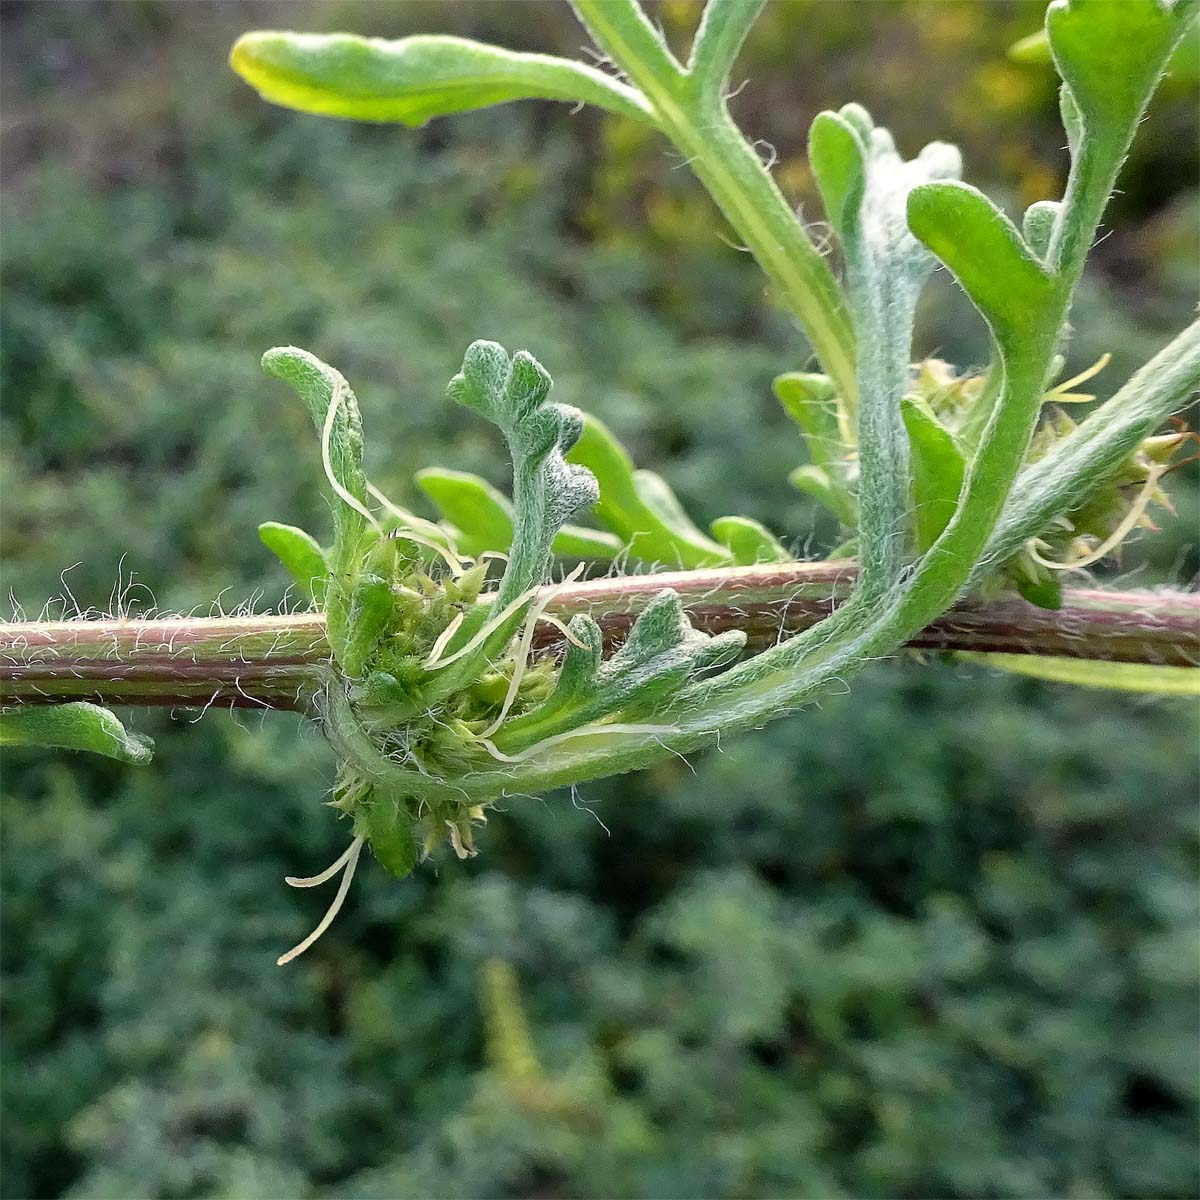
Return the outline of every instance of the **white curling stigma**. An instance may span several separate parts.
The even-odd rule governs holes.
[[[348,848],[331,867],[319,875],[304,879],[289,877],[285,880],[292,886],[309,887],[327,881],[340,868],[344,867],[342,878],[333,901],[316,928],[302,941],[277,959],[277,966],[283,966],[305,952],[320,938],[333,922],[344,902],[354,875],[365,839],[360,835],[354,839]]]
[[[342,854],[328,868],[316,875],[309,877],[285,877],[285,883],[294,888],[308,888],[318,886],[326,882],[345,866],[354,849],[353,841]]]
[[[331,458],[331,445],[332,433],[338,411],[344,401],[347,390],[346,382],[339,376],[335,384],[323,427],[321,442],[322,462],[327,479],[332,489],[346,505],[364,517],[373,528],[381,530],[377,520],[369,510],[341,484],[334,474]]]
[[[1081,558],[1062,562],[1055,562],[1044,558],[1038,551],[1038,545],[1045,545],[1038,538],[1031,541],[1028,547],[1030,555],[1037,563],[1050,570],[1062,571],[1089,566],[1103,558],[1120,544],[1136,526],[1150,503],[1159,481],[1166,472],[1166,466],[1159,466],[1150,470],[1140,493],[1123,520],[1102,544]]]
[[[538,588],[531,588],[517,597],[497,615],[489,620],[462,648],[445,658],[435,659],[432,655],[423,662],[423,667],[432,670],[439,670],[476,649],[515,612],[536,596]]]
[[[647,735],[661,734],[666,735],[679,733],[679,726],[667,725],[611,723],[588,725],[548,737],[513,755],[502,752],[488,738],[479,738],[479,742],[491,756],[501,762],[513,764],[522,762],[558,744],[578,737],[602,735],[612,733]]]
[[[427,667],[431,664],[436,664],[446,647],[465,619],[465,612],[459,611],[435,641],[424,665]]]
[[[425,547],[440,556],[446,563],[455,577],[461,576],[469,563],[474,562],[470,558],[457,555],[454,551],[437,543],[431,539],[417,533],[410,528],[398,528],[388,533],[387,537],[392,540],[406,540]]]
[[[555,588],[547,589],[530,611],[525,626],[517,651],[514,669],[505,698],[498,716],[479,737],[487,740],[501,727],[514,702],[527,667],[533,638],[538,620],[561,588],[576,580],[584,569],[585,564],[581,563]]]
[[[541,613],[537,620],[549,624],[558,630],[566,641],[582,649],[589,649],[588,645],[571,632],[567,624],[557,617],[546,613]]]

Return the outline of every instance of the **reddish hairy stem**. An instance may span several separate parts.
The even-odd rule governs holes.
[[[201,707],[211,704],[304,710],[320,685],[329,656],[321,613],[232,618],[57,622],[0,624],[0,704],[91,700],[107,704]],[[965,601],[937,619],[908,644],[916,648],[1068,657],[1104,661],[1193,666],[1200,664],[1200,594],[1166,591],[1111,591],[1080,589],[1065,591],[1060,611],[1042,610],[1016,597]],[[762,649],[783,636],[816,624],[848,595],[857,571],[852,561],[717,569],[601,579],[556,588],[546,611],[564,618],[585,611],[598,621],[609,642],[619,641],[647,601],[666,586],[680,594],[696,627],[711,633],[736,628],[746,631],[750,649]],[[542,646],[553,645],[560,636],[548,625],[538,632]]]

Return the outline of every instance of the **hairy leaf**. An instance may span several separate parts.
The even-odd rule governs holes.
[[[729,549],[737,564],[744,565],[767,562],[787,562],[794,558],[766,527],[758,522],[743,516],[732,515],[719,518],[713,522],[711,527],[714,537]]]
[[[126,730],[119,719],[108,709],[86,702],[52,705],[30,705],[0,712],[0,745],[44,747],[88,751],[137,765],[148,763],[153,755],[153,742],[148,737]]]
[[[568,643],[564,664],[555,690],[545,703],[524,716],[508,721],[495,738],[496,744],[506,752],[518,750],[550,736],[617,713],[632,717],[651,709],[697,672],[730,663],[745,644],[745,634],[737,629],[713,637],[693,629],[677,593],[665,588],[644,608],[619,651],[603,661],[601,631],[589,616],[578,614],[569,625],[574,641]]]
[[[323,603],[329,568],[324,552],[313,536],[294,526],[270,521],[259,524],[258,531],[262,543],[278,557],[304,595],[317,605]]]
[[[346,34],[315,34],[263,31],[244,34],[232,48],[231,67],[268,101],[302,111],[343,118],[421,126],[434,117],[527,98],[555,99],[574,103],[585,102],[653,124],[648,105],[638,92],[611,76],[585,64],[546,55],[517,52],[452,36],[417,36],[392,41]]]
[[[478,341],[468,348],[461,372],[449,383],[449,396],[497,425],[505,436],[513,463],[514,528],[511,555],[493,609],[498,613],[523,592],[544,582],[550,564],[553,540],[564,523],[576,510],[596,503],[599,493],[595,476],[584,467],[568,464],[563,455],[578,441],[584,420],[577,409],[547,401],[553,381],[546,371],[528,352],[518,351],[511,359],[503,348],[494,342]]]
[[[869,113],[859,105],[846,105],[839,113],[823,112],[812,123],[809,140],[810,159],[828,213],[845,250],[851,309],[859,348],[857,436],[860,463],[859,520],[862,566],[860,586],[867,594],[890,586],[902,568],[901,541],[907,507],[907,447],[898,405],[907,385],[915,309],[921,288],[936,264],[932,254],[908,231],[906,200],[914,187],[927,181],[957,178],[962,166],[958,150],[944,143],[931,143],[910,163],[901,159],[887,130],[875,127]]]
[[[334,557],[340,570],[354,554],[368,525],[362,511],[367,497],[366,481],[362,463],[363,442],[361,420],[356,398],[342,374],[307,351],[294,347],[280,347],[267,351],[262,360],[264,372],[286,383],[299,395],[324,442],[325,429],[329,428],[328,457],[333,480],[342,491],[334,508],[338,539]]]
[[[1048,258],[1073,283],[1077,279],[1142,114],[1171,55],[1198,9],[1194,0],[1053,0],[1046,13],[1046,32],[1057,69],[1064,80],[1062,107],[1072,152],[1072,167],[1060,222]]]
[[[346,675],[352,679],[360,676],[367,661],[380,638],[388,628],[393,612],[393,596],[388,582],[377,575],[365,574],[357,580],[350,595],[348,622],[348,634],[340,654],[341,665]]]
[[[915,235],[950,268],[988,323],[1003,351],[1010,355],[1041,332],[1056,294],[1053,279],[1035,258],[1018,231],[1001,211],[977,189],[961,182],[937,182],[915,187],[908,199],[908,221]]]

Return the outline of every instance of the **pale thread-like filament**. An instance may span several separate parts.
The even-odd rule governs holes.
[[[354,839],[346,851],[328,868],[316,876],[304,878],[287,876],[286,882],[293,887],[311,887],[327,881],[340,869],[344,868],[342,878],[333,901],[320,922],[310,934],[294,947],[277,959],[277,965],[283,966],[305,952],[320,938],[333,922],[344,902],[354,875],[365,839],[360,835]]]
[[[1166,467],[1161,466],[1151,470],[1140,493],[1123,520],[1102,544],[1081,558],[1060,562],[1045,559],[1038,551],[1038,546],[1045,544],[1039,539],[1034,539],[1028,546],[1030,555],[1038,564],[1050,570],[1061,571],[1086,567],[1102,559],[1122,542],[1138,523],[1152,500],[1159,481],[1166,472]]]
[[[674,725],[612,723],[608,724],[591,724],[550,736],[515,754],[510,755],[499,750],[491,740],[484,738],[476,739],[492,757],[504,763],[520,763],[546,751],[553,746],[576,738],[609,734],[629,734],[642,736],[669,735],[680,733],[679,727]]]
[[[1052,400],[1058,403],[1088,403],[1095,399],[1095,395],[1083,393],[1072,395],[1070,389],[1091,379],[1106,367],[1111,359],[1111,354],[1105,352],[1094,364],[1070,379],[1057,384],[1043,395],[1043,402]]]
[[[432,654],[421,664],[425,669],[434,670],[440,669],[474,651],[488,639],[493,632],[502,625],[516,612],[537,594],[537,588],[531,588],[517,597],[498,614],[492,618],[461,648],[445,658],[437,659]]]
[[[555,597],[560,589],[573,582],[582,574],[585,564],[581,563],[556,588],[548,589],[531,609],[516,653],[514,669],[500,712],[486,730],[479,736],[483,739],[490,738],[502,725],[515,700],[527,666],[533,638],[538,621],[542,617],[544,609]]]
[[[339,377],[334,387],[323,428],[321,442],[322,462],[327,479],[332,489],[343,501],[349,507],[364,517],[373,528],[380,530],[378,522],[370,511],[341,484],[333,470],[331,456],[331,446],[332,434],[338,411],[344,400],[348,389],[344,380]]]
[[[424,665],[428,666],[432,663],[436,663],[454,635],[465,619],[465,613],[459,611],[438,637],[435,641]]]

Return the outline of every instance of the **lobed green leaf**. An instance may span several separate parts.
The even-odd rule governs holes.
[[[585,614],[575,616],[569,626],[574,642],[569,641],[564,664],[554,692],[539,708],[505,723],[494,741],[505,752],[518,750],[559,733],[617,714],[631,718],[653,710],[656,703],[673,694],[695,673],[732,663],[745,643],[745,633],[736,629],[713,637],[693,629],[677,593],[665,588],[642,611],[621,648],[607,660],[603,660],[600,628]]]
[[[584,467],[569,464],[563,456],[578,440],[583,428],[583,416],[577,409],[547,401],[553,381],[546,371],[528,352],[518,351],[511,359],[503,348],[494,342],[478,341],[468,348],[461,372],[452,379],[447,392],[457,402],[479,413],[502,429],[513,463],[514,526],[510,560],[494,602],[497,613],[530,588],[543,583],[549,570],[554,538],[573,512],[596,503],[599,493],[595,476]]]

